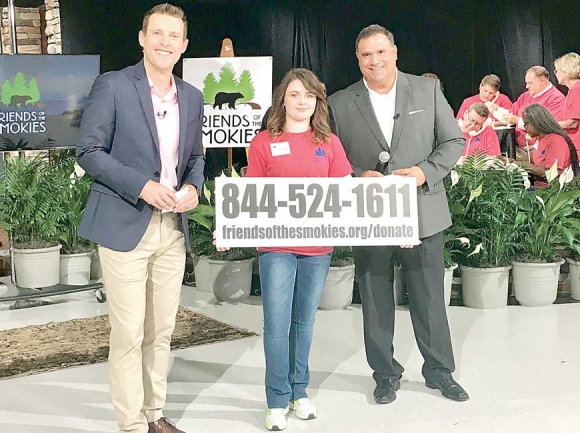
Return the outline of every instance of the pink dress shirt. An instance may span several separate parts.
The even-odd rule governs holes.
[[[177,92],[175,81],[171,77],[171,88],[167,94],[162,98],[159,94],[153,82],[149,79],[152,100],[159,143],[159,151],[161,162],[160,184],[166,186],[174,191],[178,188],[177,181],[178,148],[179,144],[179,110]]]

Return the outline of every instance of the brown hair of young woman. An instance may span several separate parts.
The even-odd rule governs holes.
[[[330,137],[331,129],[329,123],[329,113],[326,95],[326,87],[316,76],[312,71],[302,68],[298,68],[288,71],[277,88],[274,93],[271,114],[267,123],[267,129],[272,139],[280,135],[285,133],[286,113],[284,102],[286,91],[290,83],[299,79],[307,90],[316,96],[316,107],[313,114],[310,119],[310,125],[313,136],[313,141],[318,144],[330,142]]]

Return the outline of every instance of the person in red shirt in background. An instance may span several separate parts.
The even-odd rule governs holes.
[[[442,82],[438,76],[434,73],[430,72],[426,72],[421,75],[422,77],[431,78],[439,81],[440,88],[442,93],[444,94],[444,86]],[[451,106],[448,104],[451,112],[454,116],[454,112]]]
[[[483,103],[475,103],[470,106],[465,114],[464,118],[459,121],[460,127],[466,140],[466,145],[461,156],[468,156],[473,154],[477,151],[490,156],[499,156],[501,152],[498,136],[495,131],[486,121],[489,115],[489,110]]]
[[[565,129],[575,146],[577,152],[580,152],[580,130],[579,126],[580,122],[580,55],[573,52],[565,55],[555,60],[554,65],[555,69],[554,72],[559,84],[564,85],[569,89],[560,117],[558,118],[560,126]]]
[[[508,110],[512,108],[512,102],[507,96],[499,92],[501,84],[501,79],[496,75],[490,74],[483,77],[479,87],[479,94],[466,98],[463,102],[458,112],[457,117],[458,120],[462,119],[473,104],[478,103],[482,103],[488,105],[488,109],[490,109],[494,103],[494,109],[500,107]],[[491,117],[491,112],[487,115]]]
[[[525,137],[526,133],[523,125],[522,116],[524,110],[531,104],[539,104],[545,107],[551,114],[556,119],[560,118],[565,99],[564,95],[554,86],[551,84],[549,73],[545,67],[541,66],[533,66],[527,70],[525,77],[527,91],[521,95],[513,105],[510,113],[506,115],[504,119],[506,123],[516,125],[516,141],[519,147],[524,147],[528,144]]]
[[[568,167],[571,166],[575,177],[580,171],[577,152],[570,138],[546,108],[539,104],[531,104],[523,111],[522,116],[525,129],[529,136],[533,138],[539,138],[537,149],[533,151],[532,160],[529,162],[520,157],[515,162],[530,173],[541,180],[536,180],[534,185],[535,189],[544,187],[548,185],[545,179],[545,173],[556,161],[559,174]]]
[[[264,347],[266,362],[265,386],[268,409],[265,424],[269,430],[284,430],[287,425],[286,416],[290,404],[299,419],[314,419],[319,413],[305,392],[309,382],[308,358],[313,335],[314,320],[329,268],[333,246],[258,248],[264,319]],[[351,175],[353,171],[339,138],[331,133],[325,87],[312,72],[306,69],[298,68],[288,72],[274,93],[271,115],[267,123],[267,130],[257,134],[251,143],[246,177],[343,177]]]

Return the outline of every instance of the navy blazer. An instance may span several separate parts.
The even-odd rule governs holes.
[[[143,62],[118,71],[106,73],[96,77],[81,122],[81,137],[76,146],[78,163],[95,179],[84,212],[79,231],[80,236],[110,249],[118,251],[129,251],[135,248],[145,233],[154,210],[139,196],[148,180],[159,181],[161,169],[158,139],[150,88]],[[180,122],[177,176],[179,189],[184,183],[195,185],[200,192],[203,182],[204,158],[202,144],[203,100],[201,92],[193,86],[174,76],[177,88]],[[182,213],[181,217],[186,246],[189,250],[188,222],[186,213]]]

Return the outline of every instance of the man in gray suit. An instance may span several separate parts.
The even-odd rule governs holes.
[[[451,377],[455,367],[443,291],[444,269],[442,232],[451,222],[443,181],[462,153],[465,142],[437,81],[400,72],[396,69],[397,51],[392,33],[380,25],[371,25],[360,32],[356,42],[356,53],[363,79],[329,98],[333,129],[342,141],[356,176],[375,177],[391,174],[415,177],[417,186],[419,225],[421,244],[417,246],[383,247],[354,247],[356,270],[363,305],[365,346],[368,361],[377,385],[374,392],[375,401],[382,404],[394,402],[404,368],[393,358],[393,340],[395,313],[393,290],[393,259],[399,260],[404,268],[409,297],[409,306],[417,343],[424,358],[422,372],[428,387],[439,389],[445,397],[462,402],[469,398],[465,390]],[[389,151],[390,157],[384,173],[374,171],[379,153]]]
[[[187,47],[187,22],[182,9],[167,3],[153,7],[145,16],[139,38],[144,54],[142,62],[119,71],[103,74],[95,80],[81,123],[81,138],[77,145],[78,162],[95,180],[84,212],[79,235],[98,244],[108,301],[111,327],[109,362],[110,390],[121,432],[149,433],[172,433],[181,432],[161,413],[165,404],[171,337],[175,324],[185,263],[185,252],[188,245],[187,211],[196,207],[203,180],[204,159],[202,145],[203,99],[199,91],[172,74],[173,67]]]

